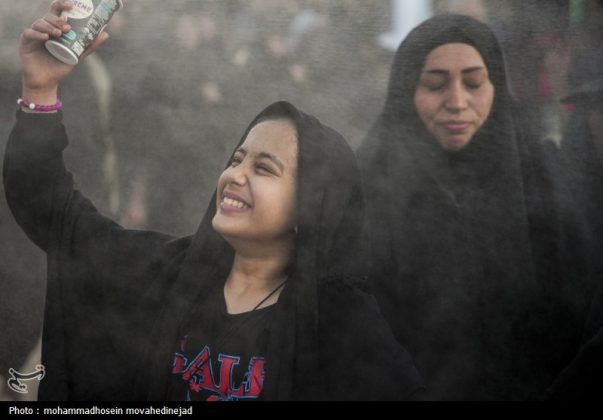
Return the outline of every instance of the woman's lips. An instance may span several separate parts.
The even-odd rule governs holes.
[[[464,132],[470,127],[470,123],[469,122],[459,121],[451,121],[449,122],[445,122],[441,124],[446,130],[452,134],[459,134]]]

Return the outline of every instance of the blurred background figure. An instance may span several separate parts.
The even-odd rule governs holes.
[[[567,72],[569,55],[570,5],[578,2],[552,0],[552,1],[536,0],[532,1],[505,0],[489,2],[489,22],[503,46],[507,60],[511,89],[518,104],[525,129],[531,131],[533,137],[541,141],[551,141],[558,145],[561,137],[561,108],[557,99],[567,91],[565,76]]]
[[[571,259],[567,261],[566,270],[575,277],[588,279],[586,287],[582,292],[581,299],[589,303],[595,288],[603,276],[603,198],[601,193],[603,189],[603,75],[603,48],[598,54],[594,51],[588,66],[580,65],[580,71],[572,73],[574,89],[563,101],[568,107],[570,116],[564,131],[559,157],[557,174],[560,187],[559,199],[568,219],[573,221],[571,227],[566,233],[566,248],[570,251]]]
[[[567,219],[572,221],[565,233],[566,245],[568,258],[563,269],[571,279],[582,287],[574,291],[572,298],[577,309],[576,319],[584,325],[581,335],[581,347],[575,358],[551,388],[548,395],[552,399],[590,399],[598,397],[603,387],[603,292],[603,76],[603,39],[599,31],[599,37],[584,43],[590,47],[576,50],[569,79],[572,90],[562,101],[568,108],[569,118],[563,136],[557,174],[560,179],[560,199]]]
[[[396,28],[412,28],[431,15],[449,12],[468,14],[488,23],[500,38],[509,64],[511,89],[521,104],[526,125],[541,142],[550,143],[556,152],[568,114],[558,99],[568,93],[569,51],[577,51],[601,35],[600,0],[424,0],[410,23],[404,23],[396,11],[406,0],[371,2],[356,0],[327,1],[309,0],[250,0],[194,1],[130,0],[111,22],[111,39],[99,53],[82,63],[67,83],[62,99],[71,111],[65,117],[72,142],[65,157],[80,186],[102,211],[130,228],[151,229],[177,235],[192,233],[212,190],[211,185],[239,134],[237,130],[252,118],[251,111],[278,99],[288,99],[328,121],[357,147],[377,115],[385,95],[393,53],[402,36]],[[45,263],[43,253],[29,242],[9,215],[3,192],[0,196],[0,329],[4,332],[0,342],[0,376],[6,378],[8,369],[22,367],[35,347],[42,325]],[[0,155],[14,120],[19,89],[19,74],[16,46],[23,27],[48,6],[50,0],[0,1]],[[381,35],[396,32],[398,39],[385,48]],[[6,398],[22,398],[8,392]],[[23,397],[36,398],[33,392]]]

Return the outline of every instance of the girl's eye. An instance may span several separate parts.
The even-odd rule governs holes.
[[[270,168],[264,165],[258,165],[257,168],[258,172],[268,174],[272,174],[273,172]]]

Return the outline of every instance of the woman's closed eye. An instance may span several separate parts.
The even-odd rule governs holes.
[[[465,87],[470,90],[476,90],[480,88],[483,84],[483,81],[481,80],[477,81],[473,80],[465,80],[464,83]]]
[[[476,90],[480,88],[488,78],[484,71],[477,71],[465,76],[463,80],[464,85],[469,89]]]
[[[444,89],[447,85],[448,81],[445,79],[441,77],[426,77],[422,79],[421,80],[421,84],[429,90],[432,91],[439,91]]]
[[[478,90],[481,86],[481,84],[469,83],[465,83],[466,88],[470,90]]]
[[[440,84],[426,85],[426,86],[429,91],[436,92],[444,90],[446,86],[446,83],[444,83]]]

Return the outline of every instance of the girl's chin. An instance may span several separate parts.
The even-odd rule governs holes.
[[[215,231],[227,241],[231,240],[252,239],[249,236],[249,231],[239,224],[235,223],[231,220],[225,220],[221,217],[215,216],[212,222],[212,226]]]

